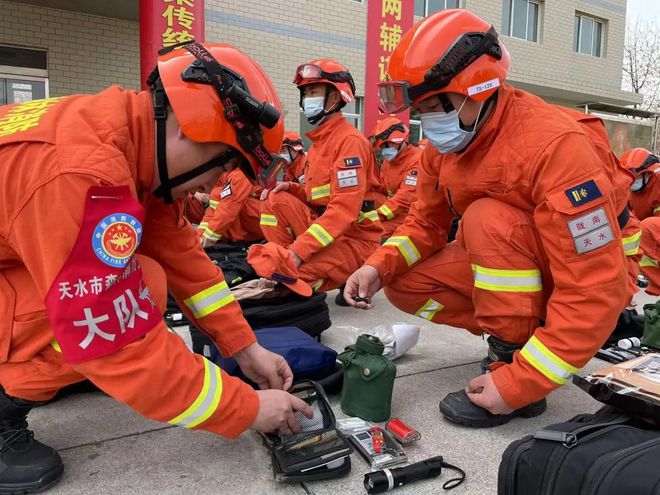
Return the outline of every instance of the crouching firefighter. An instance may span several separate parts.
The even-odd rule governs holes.
[[[280,104],[271,81],[253,60],[230,45],[189,43],[163,52],[150,79],[151,91],[137,93],[114,86],[95,95],[76,95],[0,107],[0,182],[5,185],[0,200],[0,414],[0,493],[40,491],[60,479],[64,464],[55,449],[34,439],[26,420],[29,410],[52,399],[60,388],[86,379],[147,418],[178,426],[206,430],[232,439],[248,428],[289,432],[298,428],[293,411],[311,412],[303,402],[285,392],[293,378],[286,361],[260,347],[217,267],[205,256],[194,228],[182,216],[182,201],[191,191],[210,191],[221,173],[222,155],[231,148],[242,154],[245,175],[268,186],[282,164],[277,154],[283,134]],[[215,341],[224,356],[234,356],[247,376],[267,390],[255,391],[188,349],[182,339],[167,330],[162,318],[168,288],[189,318]]]
[[[382,112],[395,114],[411,106],[420,113],[423,132],[430,142],[422,156],[417,184],[417,200],[403,224],[346,282],[346,302],[367,309],[371,304],[352,300],[353,295],[369,299],[383,286],[388,299],[400,309],[432,322],[466,329],[476,335],[489,334],[489,356],[483,364],[482,374],[440,402],[440,412],[449,420],[478,428],[506,423],[513,418],[539,416],[546,408],[546,396],[577,373],[604,343],[630,296],[622,230],[636,220],[627,209],[628,189],[633,179],[611,152],[601,121],[579,119],[526,92],[505,85],[511,57],[493,27],[470,11],[445,10],[423,19],[406,34],[393,52],[389,67],[390,80],[379,84]],[[457,240],[447,244],[445,236],[454,212],[461,217]]]

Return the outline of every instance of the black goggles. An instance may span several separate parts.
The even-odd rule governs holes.
[[[638,174],[643,172],[653,165],[657,163],[660,163],[660,161],[658,157],[652,154],[650,154],[640,166],[634,169],[633,168],[633,173]]]
[[[397,131],[404,132],[406,131],[405,127],[402,123],[398,123],[391,126],[389,128],[377,135],[372,136],[371,140],[374,144],[380,141],[386,141],[390,136],[393,132]]]

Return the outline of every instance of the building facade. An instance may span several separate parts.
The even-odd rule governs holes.
[[[621,84],[627,0],[414,0],[416,19],[440,9],[458,7],[470,9],[493,24],[501,35],[512,56],[510,83],[534,93],[551,102],[573,107],[586,102],[601,102],[617,105],[640,103],[640,97],[622,90]],[[139,89],[139,49],[138,0],[109,0],[102,2],[80,2],[75,0],[0,0],[0,104],[33,97],[58,96],[80,92],[94,92],[113,84]],[[367,0],[205,0],[206,41],[233,43],[253,56],[265,69],[275,83],[283,103],[287,129],[306,131],[306,121],[301,117],[298,92],[292,82],[296,66],[308,60],[324,57],[336,58],[350,68],[356,83],[359,99],[344,111],[361,128],[366,52]],[[413,133],[418,137],[419,131],[413,118]]]

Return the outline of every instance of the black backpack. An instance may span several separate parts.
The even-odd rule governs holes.
[[[498,495],[660,495],[660,432],[652,424],[634,419],[609,406],[605,406],[595,413],[578,415],[566,422],[549,426],[531,435],[510,444],[503,454],[498,477]]]

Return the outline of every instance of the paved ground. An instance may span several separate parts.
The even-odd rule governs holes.
[[[248,431],[233,443],[206,432],[190,431],[162,425],[142,418],[123,405],[100,393],[70,396],[32,412],[30,422],[38,438],[60,450],[67,467],[60,485],[48,492],[53,494],[126,493],[153,494],[304,494],[329,495],[366,493],[361,483],[368,467],[357,454],[353,456],[353,470],[346,478],[332,481],[285,485],[274,483],[267,453],[257,434]],[[485,355],[486,344],[479,338],[449,327],[428,325],[422,328],[419,345],[398,361],[393,403],[393,415],[402,418],[422,433],[422,440],[406,451],[415,462],[438,454],[467,471],[467,481],[451,495],[496,493],[498,467],[502,452],[509,443],[548,424],[564,420],[578,413],[595,411],[600,405],[573,385],[567,385],[550,396],[548,412],[533,420],[518,420],[495,429],[475,430],[458,427],[443,420],[438,411],[438,401],[447,393],[463,387],[468,380],[479,373],[478,361]],[[366,330],[385,323],[408,322],[420,325],[426,322],[396,311],[382,296],[376,299],[376,310],[365,312],[334,306],[332,292],[329,298],[333,327],[324,334],[324,343],[338,350],[352,342],[356,333],[351,326]],[[422,482],[396,490],[400,494],[442,494],[441,484],[449,475],[444,473],[439,480]],[[595,359],[586,367],[585,372],[603,367],[604,362]],[[337,415],[342,414],[335,399]]]

